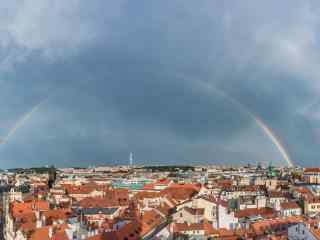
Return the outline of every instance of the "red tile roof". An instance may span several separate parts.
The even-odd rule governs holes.
[[[106,197],[88,197],[86,198],[85,198],[80,201],[79,200],[79,205],[83,208],[103,208],[114,207],[123,206],[124,204],[124,202],[128,202],[128,199],[126,199],[126,201],[119,200],[113,197],[111,199]]]
[[[203,215],[204,213],[204,208],[196,208],[184,207],[184,211],[185,210],[192,215]]]
[[[89,194],[93,192],[94,191],[106,191],[110,188],[109,187],[96,184],[92,183],[86,183],[88,184],[83,184],[79,186],[67,184],[62,185],[62,186],[66,191],[69,194]]]
[[[32,213],[32,212],[37,210],[40,211],[48,211],[49,209],[49,202],[41,200],[35,200],[37,201],[27,202],[22,202],[24,203],[17,202],[13,202],[11,205],[11,210],[13,217],[18,217],[16,216],[22,215],[28,213]]]
[[[140,217],[139,221],[141,225],[141,236],[145,236],[147,234],[162,223],[164,220],[164,218],[158,213],[154,210],[150,210],[152,211],[145,211],[141,218]]]
[[[272,198],[286,198],[286,196],[283,192],[279,191],[270,191],[268,194],[269,197]]]
[[[275,230],[285,232],[287,231],[288,224],[291,224],[300,222],[304,221],[302,217],[286,217],[288,218],[276,219],[269,219],[251,223],[251,228],[257,236],[258,235],[263,235],[265,231],[271,229],[271,230]]]
[[[62,225],[48,226],[47,226],[40,228],[35,229],[31,234],[30,240],[67,240],[69,239],[65,232],[65,231],[68,227],[68,225],[66,224],[60,224]],[[52,231],[52,236],[50,239],[49,235],[49,231]]]
[[[139,200],[143,200],[145,198],[159,198],[163,195],[159,192],[147,191],[141,191],[137,193],[134,196],[135,199]]]
[[[200,223],[194,223],[190,224],[184,223],[174,223],[173,226],[173,231],[176,232],[194,231],[199,231],[204,230],[204,224]]]
[[[36,217],[34,213],[26,213],[24,214],[19,216],[15,218],[15,221],[17,228],[26,233],[30,232],[34,229],[36,228]]]
[[[290,209],[296,209],[300,208],[298,204],[295,202],[284,202],[282,203],[281,204],[281,208],[285,210]]]
[[[315,228],[313,227],[311,228],[310,229],[311,233],[315,236],[313,237],[316,237],[316,239],[320,239],[320,229],[319,228]]]
[[[236,212],[235,213],[235,217],[240,218],[255,216],[257,216],[259,215],[263,217],[268,218],[274,217],[274,213],[273,209],[269,208],[247,208],[249,209],[239,210]]]
[[[70,216],[72,212],[71,209],[54,209],[42,213],[43,217],[44,215],[46,219],[46,221],[54,221],[61,220],[66,221]]]
[[[304,173],[320,173],[320,168],[305,168],[304,171]]]
[[[193,188],[187,187],[185,188],[180,186],[178,187],[171,187],[171,186],[161,191],[161,194],[166,195],[167,195],[173,199],[179,201],[183,201],[188,200],[192,197],[198,193],[198,191]]]
[[[105,232],[101,234],[91,237],[87,238],[87,240],[125,240],[123,239],[130,240],[137,240],[141,239],[141,227],[139,223],[135,221],[128,223],[116,231],[111,231]]]
[[[310,196],[305,196],[305,202],[310,203],[320,203],[320,197]]]

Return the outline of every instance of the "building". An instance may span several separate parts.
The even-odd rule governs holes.
[[[300,216],[302,214],[302,210],[300,206],[295,202],[284,202],[280,204],[280,215],[284,217],[295,216]]]
[[[301,222],[299,223],[298,223],[289,227],[288,230],[288,239],[291,240],[320,240],[320,228],[319,230],[318,226],[310,226],[310,224]]]
[[[320,168],[305,168],[303,173],[304,175],[304,181],[309,184],[320,184]]]
[[[184,207],[174,214],[172,216],[172,220],[177,223],[181,223],[192,224],[200,223],[204,221],[204,209],[202,208],[196,208]]]
[[[304,214],[310,215],[320,213],[320,198],[318,197],[307,197],[309,198],[305,198],[303,202],[304,204]]]

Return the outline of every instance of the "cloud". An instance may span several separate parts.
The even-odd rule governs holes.
[[[122,9],[125,2],[122,0],[109,2],[106,6],[103,1],[92,1],[88,4],[78,0],[62,1],[36,0],[34,1],[9,1],[5,3],[0,13],[0,30],[2,37],[0,44],[0,48],[2,51],[2,60],[1,64],[4,69],[12,68],[13,65],[24,60],[33,53],[38,53],[48,60],[52,61],[58,58],[76,55],[81,49],[89,46],[105,36],[110,34],[110,25],[113,20],[121,15]],[[104,12],[99,9],[104,6]]]
[[[319,47],[317,44],[317,34],[319,22],[318,12],[308,4],[306,4],[292,12],[285,24],[271,25],[262,26],[256,33],[256,37],[257,45],[265,50],[264,55],[264,60],[273,67],[276,68],[282,67],[284,71],[295,76],[297,75],[309,81],[319,81],[319,74],[317,70],[317,66],[319,63],[319,55],[317,54]]]
[[[281,140],[294,160],[300,164],[308,164],[318,157],[316,130],[320,126],[314,118],[310,118],[310,111],[317,112],[318,81],[317,65],[319,60],[317,27],[319,19],[316,8],[310,3],[294,1],[271,1],[264,3],[253,1],[246,3],[176,0],[168,2],[95,1],[87,2],[71,0],[67,1],[25,1],[19,5],[14,1],[7,2],[0,14],[0,31],[3,36],[0,41],[1,67],[10,71],[0,71],[1,132],[5,133],[12,123],[48,95],[55,94],[46,106],[42,109],[23,127],[6,147],[1,149],[2,158],[13,160],[6,165],[20,165],[26,159],[35,164],[47,163],[88,165],[92,163],[126,163],[129,151],[133,151],[141,163],[157,162],[172,163],[181,162],[240,163],[262,161],[283,161],[277,151],[249,116],[228,98],[234,99],[264,120]]]

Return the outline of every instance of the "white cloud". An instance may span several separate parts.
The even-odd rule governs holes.
[[[290,74],[297,75],[306,79],[315,80],[319,80],[319,74],[317,68],[320,56],[317,53],[319,49],[317,45],[317,26],[319,25],[320,21],[318,14],[309,8],[309,6],[305,6],[304,8],[297,11],[294,17],[290,17],[288,22],[284,25],[280,23],[275,26],[273,25],[266,25],[257,30],[256,37],[257,46],[265,50],[263,52],[265,61],[273,66],[282,68]]]
[[[291,83],[295,86],[298,82],[302,86],[305,93],[304,99],[300,99],[296,95],[296,109],[292,109],[295,113],[304,115],[308,118],[314,117],[315,115],[320,116],[320,107],[316,111],[315,106],[319,106],[320,78],[319,66],[320,62],[319,29],[320,23],[319,10],[309,2],[292,2],[276,3],[272,1],[262,5],[260,3],[251,2],[251,4],[234,4],[222,13],[222,25],[225,42],[223,56],[225,60],[224,64],[232,64],[234,72],[247,70],[257,75],[251,84],[257,84],[259,81],[267,79],[260,74],[260,69],[266,72],[270,72],[269,82],[263,82],[259,87],[268,93],[274,91],[273,87],[283,85],[283,94],[291,89]],[[273,72],[282,73],[277,76],[289,76],[286,78],[273,78]],[[294,93],[290,93],[290,98],[295,98]],[[284,79],[290,80],[281,84]],[[240,78],[241,81],[246,81]]]
[[[62,0],[53,1],[47,0],[36,0],[30,1],[26,0],[24,1],[10,1],[10,3],[4,3],[0,12],[0,33],[3,36],[0,41],[0,48],[2,55],[1,67],[7,68],[20,61],[27,55],[33,51],[38,51],[49,60],[53,60],[62,56],[66,56],[76,54],[79,49],[88,45],[100,38],[108,34],[110,22],[116,17],[120,15],[124,0],[110,2],[100,1],[88,1],[70,0],[66,1]],[[104,8],[100,9],[103,3]]]

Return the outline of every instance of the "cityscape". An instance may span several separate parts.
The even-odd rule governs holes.
[[[2,215],[1,223],[3,227],[2,239],[18,240],[54,239],[69,240],[73,239],[98,240],[116,239],[114,240],[152,239],[157,240],[174,239],[320,239],[320,168],[276,167],[271,163],[266,166],[259,164],[234,167],[201,165],[195,166],[188,165],[182,166],[167,165],[151,166],[135,166],[131,153],[129,164],[124,166],[103,166],[84,168],[58,168],[50,167],[6,170],[1,173]]]
[[[291,0],[247,1],[193,0],[0,0],[0,240],[320,240],[320,150],[320,2],[316,0],[305,1]]]

